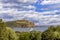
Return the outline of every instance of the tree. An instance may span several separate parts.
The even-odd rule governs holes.
[[[60,40],[60,26],[54,27],[55,26],[50,26],[49,28],[42,33],[42,40]]]
[[[10,33],[8,35],[8,39],[11,40],[17,40],[18,38],[15,32],[16,31],[14,31],[10,28],[6,28],[8,33]]]
[[[0,22],[0,40],[17,40],[17,37],[15,33],[11,28],[7,28],[5,23],[1,21]]]
[[[28,32],[21,32],[19,36],[19,40],[30,40],[30,33]]]
[[[42,36],[42,40],[54,40],[56,36],[55,37],[54,31],[55,33],[55,27],[54,26],[50,26],[48,29],[43,32],[41,36]]]
[[[41,40],[41,32],[37,31],[31,31],[30,34],[30,39],[33,40]]]
[[[60,32],[60,25],[58,25],[57,24],[56,31]]]
[[[49,32],[50,31],[54,31],[52,32],[56,31],[56,28],[54,26],[52,26],[48,27]]]

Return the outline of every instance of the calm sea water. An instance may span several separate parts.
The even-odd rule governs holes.
[[[12,28],[16,31],[24,32],[28,32],[34,30],[43,32],[44,31],[49,28],[47,27],[35,27],[33,28]]]

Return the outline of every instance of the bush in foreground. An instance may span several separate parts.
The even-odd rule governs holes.
[[[37,31],[31,31],[30,34],[30,39],[33,40],[41,40],[41,32]]]
[[[40,40],[60,40],[60,31],[59,33],[60,27],[56,26],[58,27],[50,26],[49,28],[42,33],[42,39]]]
[[[17,40],[17,36],[14,31],[10,28],[5,28],[7,29],[3,29],[0,33],[0,40]]]
[[[17,40],[17,37],[15,33],[11,28],[7,28],[5,23],[1,21],[3,20],[1,18],[0,21],[0,40]]]
[[[41,32],[36,31],[33,31],[29,32],[16,32],[16,33],[19,38],[18,40],[41,40]]]

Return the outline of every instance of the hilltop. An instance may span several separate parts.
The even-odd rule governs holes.
[[[17,21],[13,21],[5,22],[8,28],[9,27],[23,27],[21,28],[30,27],[34,27],[36,25],[34,23],[27,20],[15,20]]]

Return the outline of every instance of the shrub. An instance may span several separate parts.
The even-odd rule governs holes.
[[[14,31],[10,28],[5,28],[7,29],[3,29],[1,32],[0,36],[0,40],[17,40],[17,37]]]
[[[41,40],[41,32],[36,31],[26,32],[20,32],[16,31],[16,33],[19,38],[18,40]]]
[[[41,36],[42,36],[42,40],[60,40],[60,34],[59,29],[60,31],[59,27],[56,27],[50,26],[48,29],[43,32]]]
[[[19,36],[19,40],[30,40],[30,33],[28,32],[21,32]]]
[[[8,39],[11,40],[17,40],[18,38],[15,32],[15,30],[14,32],[11,28],[7,28],[7,32],[10,33],[8,35]]]
[[[31,31],[30,34],[30,39],[33,40],[41,40],[41,32],[35,31]]]
[[[10,28],[6,27],[6,23],[2,22],[2,19],[0,19],[0,40],[17,40],[17,37],[14,31]]]

